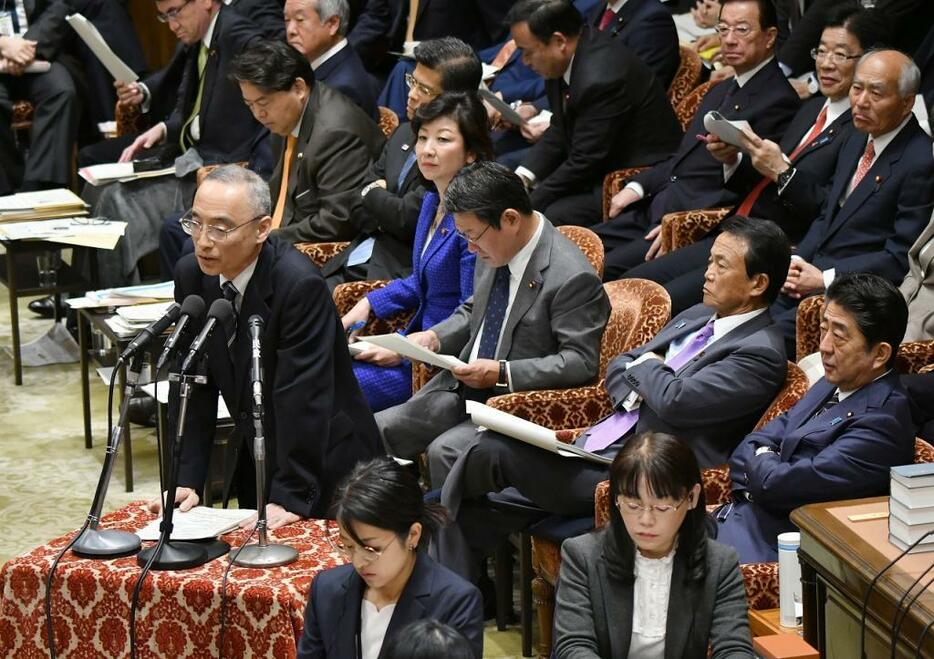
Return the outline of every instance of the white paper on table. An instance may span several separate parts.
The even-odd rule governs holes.
[[[48,208],[55,208],[72,206],[84,208],[88,205],[83,200],[70,190],[63,188],[25,192],[0,197],[0,211],[42,210]]]
[[[174,303],[170,301],[132,305],[121,307],[115,313],[129,323],[139,323],[148,324],[164,316],[169,307]]]
[[[458,366],[467,365],[456,356],[435,353],[423,347],[401,334],[394,333],[390,334],[362,337],[360,341],[366,341],[374,345],[388,349],[410,359],[448,370]]]
[[[742,137],[744,133],[752,134],[751,128],[748,122],[744,120],[728,120],[721,115],[718,111],[712,110],[707,113],[704,117],[704,126],[707,131],[717,136],[724,142],[744,150]]]
[[[139,76],[117,56],[103,38],[95,26],[91,23],[81,14],[76,13],[66,16],[66,20],[91,50],[116,81],[126,84],[137,81]]]
[[[126,230],[127,222],[107,222],[91,224],[86,221],[77,221],[73,217],[49,220],[37,220],[21,222],[8,222],[0,225],[0,236],[13,240],[39,240],[107,249],[113,249]]]
[[[556,432],[544,427],[476,401],[466,400],[466,411],[475,425],[494,431],[506,436],[511,437],[561,456],[571,458],[579,458],[602,464],[610,464],[612,459],[589,452],[574,445],[564,443],[557,439]]]
[[[155,383],[151,382],[140,386],[139,390],[149,396],[156,399],[158,403],[164,405],[168,404],[169,390],[169,382],[161,379],[158,383],[158,398],[156,398]],[[217,416],[217,420],[226,420],[230,418],[230,414],[222,395],[218,395]]]
[[[197,506],[186,512],[182,512],[176,509],[173,514],[173,527],[170,540],[194,540],[214,538],[237,528],[241,522],[257,512],[253,509],[235,509],[213,508],[202,506]],[[160,534],[159,527],[162,521],[161,517],[150,522],[136,533],[141,540],[158,540]]]

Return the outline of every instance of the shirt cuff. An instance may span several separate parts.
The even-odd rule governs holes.
[[[832,284],[835,278],[835,268],[831,268],[822,272],[825,291]]]
[[[524,166],[518,166],[515,170],[516,174],[528,180],[530,185],[534,184],[536,182],[536,178],[535,174]]]
[[[628,189],[633,191],[637,195],[640,200],[645,197],[645,192],[643,187],[639,182],[631,181],[625,185],[623,189]]]
[[[729,181],[734,174],[738,168],[742,161],[743,153],[738,153],[736,161],[732,164],[723,164],[723,170],[724,182]]]
[[[137,82],[138,86],[143,94],[143,100],[140,105],[140,112],[144,114],[149,112],[151,105],[151,93],[146,84],[142,82]]]
[[[765,453],[774,453],[773,449],[768,446],[759,446],[755,452],[755,456],[761,455]]]

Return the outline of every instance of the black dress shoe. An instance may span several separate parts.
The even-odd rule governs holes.
[[[35,314],[43,318],[53,318],[55,314],[55,308],[53,295],[38,299],[28,302],[28,309]]]
[[[150,427],[156,427],[157,423],[156,416],[156,403],[154,398],[147,396],[137,396],[130,400],[127,412],[127,417],[130,422],[141,426]]]

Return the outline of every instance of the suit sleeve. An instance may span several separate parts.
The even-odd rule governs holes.
[[[747,659],[753,656],[753,651],[748,621],[748,607],[745,588],[739,565],[737,552],[731,548],[719,564],[716,597],[712,614],[710,633],[711,659]]]
[[[459,239],[461,252],[459,265],[460,277],[460,288],[459,305],[463,304],[473,296],[475,264],[476,262],[475,255],[470,252],[466,241]]]
[[[729,460],[731,479],[734,491],[747,490],[746,476],[748,465],[756,458],[755,453],[758,448],[766,446],[778,453],[781,448],[781,439],[784,435],[789,421],[789,413],[785,412],[768,423],[761,429],[746,436],[735,449]]]
[[[439,352],[443,354],[459,355],[467,343],[470,337],[470,319],[473,311],[474,299],[473,295],[457,308],[451,316],[430,328],[437,334],[441,344]],[[476,288],[476,273],[474,283],[474,291]]]
[[[484,623],[483,618],[483,602],[479,590],[472,585],[469,589],[465,588],[444,598],[445,610],[439,611],[435,617],[440,622],[448,625],[455,629],[465,636],[470,643],[475,659],[481,659],[483,652]]]
[[[403,191],[395,192],[377,187],[371,190],[363,200],[362,206],[364,213],[373,218],[380,231],[387,233],[404,242],[411,243],[414,239],[420,209],[425,193],[425,188],[417,178],[416,182]],[[393,188],[396,183],[387,181],[387,185]],[[384,171],[383,177],[387,176]]]
[[[555,638],[554,655],[559,659],[600,659],[599,646],[594,625],[594,616],[604,614],[593,610],[587,566],[587,558],[577,542],[565,542],[561,548],[561,570],[555,598],[554,626]]]
[[[832,442],[812,457],[784,463],[777,454],[767,453],[751,458],[747,463],[748,489],[754,501],[770,512],[785,514],[802,505],[823,501],[860,498],[879,494],[888,488],[890,466],[910,459],[912,448],[912,429],[908,420],[907,401],[901,400],[894,404],[891,398],[885,409],[871,409],[842,423],[847,424]],[[806,435],[799,441],[803,443],[809,441]]]
[[[420,284],[419,279],[419,273],[413,269],[412,273],[407,277],[393,280],[386,286],[371,293],[366,296],[376,317],[383,319],[402,311],[414,310],[418,307],[420,298],[419,293]]]
[[[25,39],[36,41],[36,59],[53,62],[64,49],[71,35],[71,30],[64,18],[74,10],[63,0],[57,0],[47,5],[32,21],[24,35]],[[13,2],[9,6],[16,6]]]
[[[779,197],[784,205],[792,209],[798,217],[807,218],[815,218],[820,216],[824,204],[829,193],[831,183],[829,179],[824,182],[819,181],[806,167],[797,168],[791,179],[783,190]]]
[[[609,302],[599,280],[592,271],[576,273],[556,291],[550,303],[549,313],[552,332],[558,345],[558,352],[540,357],[510,360],[511,387],[513,391],[526,391],[534,389],[562,388],[581,385],[597,375],[599,364],[599,351],[601,340],[610,312]]]
[[[317,609],[321,603],[318,596],[319,578],[315,578],[312,582],[309,591],[309,595],[304,614],[304,626],[297,650],[297,656],[303,659],[325,659],[327,655],[322,638]],[[329,601],[326,606],[333,605]]]
[[[389,0],[367,0],[364,7],[347,36],[348,41],[355,50],[365,52],[366,48],[375,44],[388,35],[391,25],[391,12]]]
[[[680,58],[677,33],[673,20],[668,12],[654,12],[647,19],[640,22],[639,27],[640,31],[639,38],[630,40],[627,44],[655,74],[663,88],[667,90],[673,79],[679,64]]]

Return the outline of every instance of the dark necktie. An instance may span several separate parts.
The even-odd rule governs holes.
[[[813,418],[816,418],[822,415],[830,409],[840,402],[839,395],[839,390],[835,390],[833,394],[822,406],[819,410],[815,413]]]
[[[481,359],[494,359],[497,346],[505,317],[506,308],[508,304],[510,271],[508,265],[497,268],[484,316],[484,322],[477,357]]]
[[[233,308],[234,314],[234,325],[230,336],[229,337],[227,342],[229,348],[233,343],[236,337],[238,316],[235,302],[238,294],[239,293],[235,285],[230,281],[226,281],[222,286],[222,294],[225,300],[229,301]]]
[[[734,96],[740,88],[734,76],[734,79],[729,83],[729,87],[718,108],[721,113],[727,113],[730,109],[730,104]]]

